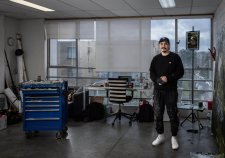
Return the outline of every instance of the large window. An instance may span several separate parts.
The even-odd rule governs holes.
[[[77,50],[76,46],[77,46],[76,42],[78,42],[74,39],[49,39],[48,42],[48,51],[49,49],[48,56],[48,79],[54,79],[52,80],[59,79],[63,79],[70,80],[70,83],[73,82],[73,81],[69,79],[77,76],[77,70],[74,68],[76,68],[78,63],[77,60]]]
[[[177,23],[178,27],[178,42],[179,40],[178,48],[178,52],[182,59],[185,69],[185,74],[183,78],[180,83],[184,89],[183,96],[182,100],[183,99],[184,101],[188,101],[192,100],[192,93],[194,102],[197,101],[203,101],[212,100],[212,61],[208,50],[211,46],[211,20],[210,18],[202,19],[178,19]],[[187,45],[187,41],[186,32],[188,32],[189,31],[200,31],[199,46],[199,50],[187,50],[186,45]],[[193,77],[194,81],[193,86],[193,90],[192,87],[192,74],[194,75]],[[194,62],[194,67],[192,71],[192,68],[192,62]]]
[[[47,74],[48,79],[53,80],[60,79],[64,80],[68,80],[70,86],[79,86],[86,85],[92,83],[98,79],[97,75],[94,70],[95,66],[95,21],[91,20],[84,20],[80,21],[72,20],[58,20],[54,21],[46,21],[45,26],[46,24],[46,28],[48,43],[47,41],[48,53],[48,65],[47,69],[48,75]]]
[[[148,72],[150,61],[152,57],[150,52],[152,47],[150,39],[150,19],[138,19],[133,18],[129,19],[105,19],[97,20],[96,23],[96,71],[121,72]]]
[[[204,101],[212,99],[212,67],[211,58],[208,49],[211,45],[211,18],[193,19],[157,19],[153,20],[149,19],[132,19],[103,19],[95,21],[51,21],[47,22],[48,52],[48,79],[61,79],[68,80],[70,86],[79,86],[88,85],[100,80],[110,77],[116,77],[120,75],[131,76],[137,85],[143,78],[149,79],[149,66],[152,59],[159,52],[158,45],[158,40],[162,37],[166,36],[170,39],[171,47],[171,51],[178,53],[183,61],[185,72],[184,77],[179,82],[179,87],[183,88],[182,101],[192,102],[192,94],[194,94],[194,101]],[[191,51],[186,49],[186,32],[194,30],[200,31],[199,50]],[[192,61],[194,61],[194,89],[192,89]],[[194,54],[194,60],[191,59]]]
[[[156,43],[156,47],[158,48],[158,42],[161,37],[168,37],[170,40],[170,48],[171,46],[170,50],[173,51],[175,51],[175,19],[165,19],[167,20],[163,19],[165,20],[151,20],[151,40]]]
[[[48,72],[48,78],[51,79],[57,79],[68,80],[70,86],[74,86],[85,85],[92,83],[95,81],[95,76],[97,76],[94,70],[95,64],[95,41],[93,40],[87,39],[83,40],[71,39],[49,39],[48,45],[49,49]]]
[[[77,62],[76,58],[77,54],[76,49],[76,40],[74,39],[50,39],[49,42],[49,66],[77,66]]]
[[[171,51],[175,52],[179,54],[182,60],[185,69],[185,73],[183,77],[179,82],[179,87],[183,88],[182,97],[183,102],[192,102],[192,93],[193,95],[193,101],[203,101],[212,100],[212,64],[210,55],[208,50],[211,46],[211,18],[204,18],[202,19],[174,19],[152,20],[151,23],[151,40],[156,41],[155,43],[157,44],[160,37],[166,36],[166,37],[170,38],[171,46]],[[186,33],[193,30],[200,31],[199,46],[199,50],[188,50],[186,47]],[[192,86],[192,74],[194,74],[193,80],[193,89]],[[192,62],[194,62],[193,72],[192,70]],[[157,49],[154,50],[158,51]]]

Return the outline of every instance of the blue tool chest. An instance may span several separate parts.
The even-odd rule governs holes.
[[[41,131],[56,131],[56,138],[63,138],[67,136],[67,125],[66,127],[67,119],[67,94],[68,86],[67,81],[60,82],[58,81],[45,81],[41,82],[26,82],[21,85],[22,94],[23,116],[23,128],[27,137],[31,137],[33,133]]]

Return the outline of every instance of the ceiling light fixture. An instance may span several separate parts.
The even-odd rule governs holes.
[[[162,8],[172,8],[176,6],[175,4],[175,0],[159,0],[160,4],[161,4]]]
[[[52,11],[56,11],[51,9],[35,4],[24,0],[8,0],[22,5],[23,5],[33,8],[43,11],[49,12]]]

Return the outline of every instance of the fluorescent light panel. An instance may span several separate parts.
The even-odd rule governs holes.
[[[56,11],[51,9],[35,4],[24,0],[8,0],[22,5],[23,5],[33,8],[43,11],[49,12],[50,11]]]
[[[161,4],[162,8],[172,8],[176,6],[175,4],[175,0],[159,0],[160,4]]]

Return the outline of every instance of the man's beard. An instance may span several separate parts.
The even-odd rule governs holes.
[[[161,49],[161,52],[165,53],[169,50],[166,49]]]

